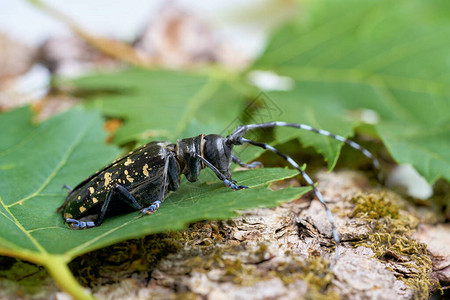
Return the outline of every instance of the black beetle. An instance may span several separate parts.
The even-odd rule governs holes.
[[[177,190],[179,186],[181,173],[191,182],[196,181],[201,170],[206,167],[210,168],[227,186],[234,190],[247,188],[236,184],[232,179],[230,169],[232,161],[244,167],[251,168],[262,166],[258,161],[248,165],[242,162],[233,154],[233,147],[245,143],[260,147],[271,151],[282,157],[299,171],[308,184],[312,187],[317,198],[323,204],[333,231],[333,236],[337,246],[336,251],[336,259],[339,255],[339,236],[331,214],[322,195],[311,179],[300,167],[296,162],[270,145],[253,141],[242,137],[247,131],[259,128],[284,127],[292,127],[307,130],[339,140],[360,151],[371,160],[381,179],[378,160],[367,150],[356,143],[347,139],[324,130],[318,130],[307,125],[282,122],[270,122],[257,124],[244,125],[237,128],[231,135],[224,137],[214,134],[197,136],[178,140],[176,144],[168,142],[152,142],[139,148],[95,173],[72,189],[66,186],[70,191],[63,205],[57,209],[62,212],[64,220],[74,229],[88,228],[100,225],[106,217],[138,210],[142,213],[151,214],[158,209],[168,192]]]

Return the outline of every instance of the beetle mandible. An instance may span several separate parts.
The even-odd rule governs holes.
[[[369,151],[358,144],[341,136],[303,124],[298,124],[276,121],[264,123],[254,124],[240,126],[231,134],[226,137],[214,134],[204,135],[177,140],[175,144],[168,142],[150,142],[100,170],[80,183],[73,190],[67,186],[69,193],[65,201],[58,211],[62,213],[65,222],[69,224],[72,229],[80,229],[89,228],[101,225],[105,218],[114,215],[140,210],[141,213],[150,214],[155,212],[160,206],[168,192],[178,190],[182,173],[191,182],[197,181],[200,171],[206,167],[210,168],[224,184],[234,190],[238,190],[247,188],[236,183],[231,177],[231,161],[246,168],[253,168],[263,166],[258,162],[248,164],[241,162],[233,152],[233,147],[245,144],[253,145],[273,152],[282,157],[292,166],[297,169],[305,180],[312,188],[317,198],[321,203],[326,211],[336,245],[336,260],[339,256],[340,239],[331,213],[322,195],[311,179],[292,158],[267,144],[250,140],[243,137],[247,131],[260,128],[291,127],[311,131],[343,142],[355,149],[360,151],[372,161],[374,167],[378,173],[378,179],[382,181],[379,162]]]

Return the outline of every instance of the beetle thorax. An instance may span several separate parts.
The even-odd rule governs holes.
[[[197,180],[199,175],[200,171],[203,167],[202,163],[195,158],[194,155],[195,154],[202,156],[203,154],[204,134],[198,136],[190,138],[181,139],[177,140],[177,159],[182,169],[182,172],[191,183]]]

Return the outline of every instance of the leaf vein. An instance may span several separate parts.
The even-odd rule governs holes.
[[[24,233],[35,246],[39,252],[46,254],[47,252],[43,246],[32,236],[28,230],[26,230],[16,217],[11,213],[8,207],[9,206],[6,206],[2,198],[0,196],[0,202],[3,207],[8,213],[11,217],[12,218],[12,222]]]
[[[213,77],[210,77],[206,83],[191,99],[187,101],[188,105],[185,111],[181,117],[174,134],[175,138],[181,132],[185,129],[189,121],[201,105],[201,104],[210,99],[214,92],[217,91],[220,85],[220,81]]]
[[[22,204],[26,201],[34,197],[39,195],[42,190],[55,178],[57,174],[64,166],[66,164],[69,157],[73,152],[76,147],[80,144],[82,140],[86,135],[90,127],[90,125],[93,121],[92,119],[91,121],[85,128],[66,152],[58,164],[52,172],[38,189],[33,193],[7,206],[11,207],[18,204]]]

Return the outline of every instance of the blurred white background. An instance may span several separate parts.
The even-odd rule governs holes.
[[[290,1],[256,0],[241,1],[237,0],[209,1],[180,0],[176,1],[158,0],[149,1],[141,0],[118,1],[104,0],[82,0],[72,1],[42,0],[45,4],[67,15],[90,34],[102,36],[126,42],[131,42],[137,38],[151,21],[156,19],[163,8],[169,5],[175,6],[199,19],[205,23],[214,36],[242,58],[250,60],[255,57],[264,49],[265,41],[271,29],[284,18]],[[18,0],[12,1],[0,0],[0,33],[6,34],[10,39],[35,48],[39,47],[49,38],[74,36],[72,32],[66,25],[40,10],[26,0]],[[50,77],[48,70],[39,65],[34,65],[30,71],[16,79],[14,84],[16,89],[38,97],[44,93]]]
[[[220,34],[238,47],[240,51],[253,55],[262,49],[269,23],[263,15],[259,20],[250,12],[257,11],[271,1],[259,0],[249,0],[244,2],[237,0],[209,1],[181,0],[177,1],[157,0],[148,1],[142,0],[117,1],[105,0],[85,0],[69,1],[45,0],[46,4],[68,15],[90,32],[130,42],[158,12],[163,6],[172,3],[201,18]],[[37,9],[26,0],[17,0],[13,1],[1,0],[0,5],[0,31],[6,33],[15,39],[31,45],[37,45],[49,37],[54,36],[68,35],[71,31],[60,22],[56,20]],[[249,18],[245,20],[245,14],[249,14]]]

